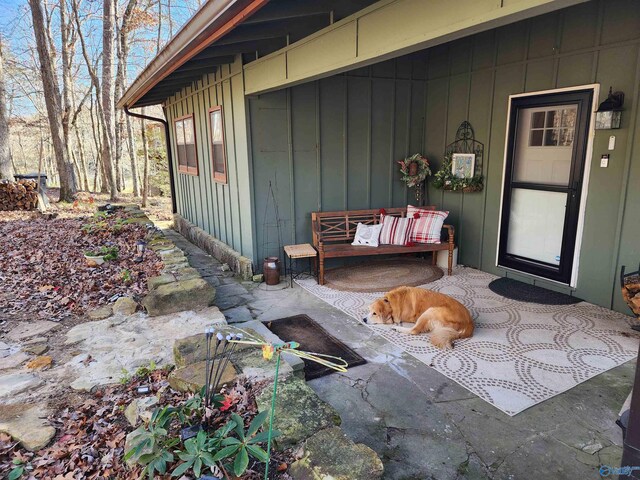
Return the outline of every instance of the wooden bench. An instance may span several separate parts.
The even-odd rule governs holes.
[[[442,244],[433,244],[417,243],[413,246],[382,245],[378,247],[360,246],[352,246],[351,244],[354,238],[358,223],[371,225],[380,223],[380,210],[375,208],[370,210],[339,211],[329,212],[312,212],[312,222],[313,244],[319,255],[319,270],[318,281],[320,285],[324,285],[324,267],[325,259],[377,255],[402,254],[408,254],[424,252],[433,252],[433,264],[436,265],[436,251],[448,250],[448,275],[451,275],[454,249],[454,227],[450,225],[443,225]],[[390,208],[385,210],[387,215],[406,217],[406,208]],[[435,205],[420,208],[435,210]]]

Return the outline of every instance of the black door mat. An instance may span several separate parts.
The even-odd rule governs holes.
[[[283,341],[294,341],[300,344],[300,350],[340,357],[347,362],[349,367],[365,364],[366,360],[342,342],[331,335],[316,322],[307,315],[297,315],[295,316],[264,322],[265,326]],[[333,369],[308,360],[304,360],[304,370],[306,380],[318,378],[334,372]]]
[[[553,291],[537,286],[528,284],[509,278],[503,277],[490,282],[488,286],[491,291],[497,294],[510,299],[525,302],[548,305],[563,305],[576,304],[584,300],[558,292]]]

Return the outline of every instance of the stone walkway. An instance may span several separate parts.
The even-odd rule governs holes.
[[[378,453],[384,462],[385,479],[410,480],[475,478],[510,479],[552,478],[557,479],[597,479],[600,465],[619,466],[622,441],[620,429],[614,424],[618,412],[632,386],[635,360],[618,367],[513,417],[507,416],[454,382],[406,354],[349,317],[296,286],[292,289],[238,282],[227,272],[221,272],[217,261],[174,232],[164,232],[187,255],[190,263],[217,289],[216,302],[230,323],[254,319],[265,321],[297,314],[307,314],[362,355],[369,363],[350,369],[346,374],[334,374],[310,381],[309,385],[341,414],[343,429],[352,440],[368,445]]]

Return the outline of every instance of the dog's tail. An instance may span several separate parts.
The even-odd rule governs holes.
[[[450,327],[440,326],[436,326],[432,331],[430,337],[430,341],[435,347],[447,350],[453,348],[453,340],[461,337],[460,332]]]
[[[441,325],[434,325],[430,338],[433,345],[439,348],[448,349],[453,348],[453,340],[471,337],[474,330],[474,326],[471,320],[463,325],[461,329],[455,329],[450,326]]]

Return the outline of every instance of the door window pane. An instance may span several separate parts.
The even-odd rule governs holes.
[[[530,146],[542,146],[543,142],[544,130],[540,129],[542,130],[533,130],[531,131],[530,142]]]
[[[531,127],[534,128],[543,128],[544,126],[545,116],[545,112],[543,111],[541,112],[537,112],[533,113]]]
[[[557,127],[560,125],[561,115],[561,111],[559,110],[551,110],[546,112],[546,122],[545,126],[548,127]]]
[[[512,192],[507,245],[507,253],[534,260],[554,265],[559,265],[562,246],[562,241],[566,209],[567,193],[562,193],[518,188],[514,188]]]
[[[569,109],[563,109],[562,121],[561,126],[567,128],[575,129],[575,125],[577,112],[577,108],[571,108]]]
[[[545,129],[544,144],[546,146],[556,146],[558,143],[559,130],[555,129],[547,129],[546,131]]]
[[[561,107],[552,107],[524,108],[518,111],[517,138],[524,138],[524,141],[517,141],[513,166],[513,181],[547,185],[566,186],[569,180],[571,164],[577,105],[570,105]]]

